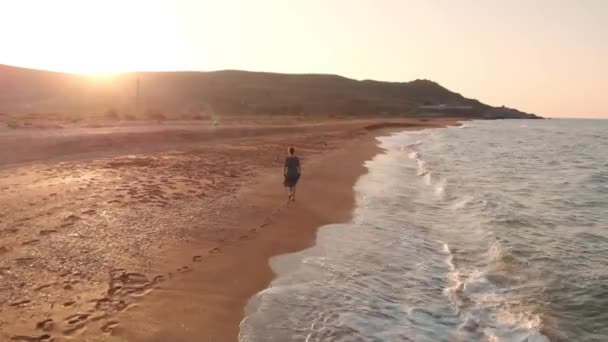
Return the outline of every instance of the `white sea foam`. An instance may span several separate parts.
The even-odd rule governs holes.
[[[417,165],[417,176],[423,176],[429,173],[429,171],[427,167],[427,163],[424,160],[420,159],[416,159]]]
[[[523,341],[546,342],[545,332],[558,340],[570,340],[574,336],[584,341],[608,335],[601,325],[606,319],[600,281],[606,273],[601,262],[606,259],[604,244],[606,224],[603,189],[606,179],[597,176],[608,158],[606,145],[594,135],[582,142],[580,158],[569,159],[579,143],[572,139],[560,148],[551,128],[536,129],[557,124],[562,132],[571,132],[554,119],[546,123],[536,122],[523,131],[518,121],[467,123],[469,130],[451,129],[396,134],[379,140],[386,151],[365,165],[370,171],[357,182],[357,207],[351,224],[320,230],[316,249],[305,254],[288,273],[279,272],[270,290],[262,292],[263,304],[243,322],[241,341],[264,342],[302,341],[319,342],[424,340],[429,341]],[[546,160],[558,160],[564,178],[541,177],[556,170]],[[572,261],[586,263],[584,272],[570,266]],[[606,131],[592,126],[593,134],[604,136]],[[578,294],[582,283],[589,292]],[[598,163],[592,154],[601,155]],[[589,312],[598,313],[592,319]]]
[[[409,153],[408,156],[411,159],[418,159],[422,156],[418,153],[419,152],[413,151]]]
[[[474,200],[474,197],[470,195],[465,195],[455,200],[451,206],[451,209],[456,210],[462,209],[466,207]]]
[[[435,194],[441,197],[444,197],[446,193],[446,191],[448,184],[446,179],[444,178],[443,177],[440,181],[435,184]]]
[[[460,274],[455,264],[454,260],[454,256],[449,247],[447,243],[443,243],[443,251],[447,256],[445,260],[449,268],[447,275],[448,285],[445,287],[444,292],[450,299],[454,303],[458,302],[459,294],[463,288],[463,284],[460,280]]]

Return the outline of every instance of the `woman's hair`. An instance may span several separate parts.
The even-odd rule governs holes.
[[[295,148],[292,146],[291,145],[288,149],[288,153],[291,155],[294,155],[295,151]]]

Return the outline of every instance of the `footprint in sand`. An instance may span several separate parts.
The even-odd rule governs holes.
[[[39,233],[41,236],[47,236],[54,233],[58,233],[56,232],[58,231],[51,229],[47,230],[40,230]]]
[[[162,282],[166,280],[166,277],[163,275],[158,275],[153,278],[153,283],[157,284],[158,283]]]
[[[113,312],[121,312],[129,308],[129,304],[123,300],[115,300],[110,297],[103,297],[103,298],[91,300],[90,302],[95,303],[95,309],[91,311],[103,312],[104,313],[90,318],[91,322],[105,318]]]
[[[118,294],[122,291],[123,287],[122,285],[112,285],[107,291],[107,295],[112,297]]]
[[[64,219],[64,221],[70,222],[72,223],[80,220],[82,219],[78,216],[73,214],[68,214]]]
[[[153,284],[144,274],[136,273],[126,273],[124,272],[117,276],[117,272],[112,272],[111,275],[110,286],[107,292],[108,296],[111,297],[123,292],[127,295],[134,296],[140,296],[145,294],[150,291]]]
[[[118,322],[116,321],[112,321],[108,322],[101,327],[101,330],[105,333],[112,333],[113,330],[118,326]]]
[[[47,332],[52,331],[54,328],[55,324],[53,320],[54,319],[46,319],[46,320],[39,322],[36,325],[36,329],[41,330]]]
[[[35,291],[40,291],[53,286],[57,284],[55,283],[48,283],[50,284],[45,284],[37,287],[33,290]]]
[[[81,330],[86,327],[86,325],[87,321],[90,316],[89,314],[76,314],[68,317],[65,320],[69,327],[63,330],[63,334],[68,336],[73,334]]]
[[[107,297],[103,297],[103,298],[91,300],[92,303],[95,303],[95,311],[109,312],[110,311],[116,306],[116,302],[115,302],[111,299]]]
[[[125,311],[128,307],[129,309],[129,303],[128,305],[126,301],[121,300],[119,301],[113,305],[115,311],[120,312]]]
[[[52,340],[52,336],[47,334],[43,335],[37,336],[12,336],[11,339],[13,341],[34,342],[51,342]]]
[[[17,307],[22,306],[31,302],[30,300],[21,300],[19,301],[13,302],[8,305],[12,307]]]
[[[195,256],[191,259],[195,262],[201,262],[203,258],[201,257],[203,256],[197,255]]]
[[[184,266],[176,270],[179,272],[184,273],[192,270],[191,269],[189,266]]]
[[[75,325],[86,321],[90,316],[89,314],[75,314],[66,318],[65,321],[70,325]]]
[[[34,261],[36,259],[33,257],[20,257],[13,260],[19,265],[23,265],[22,266],[28,265]]]
[[[22,245],[34,245],[39,243],[40,241],[41,240],[34,239],[32,240],[30,240],[22,243]]]

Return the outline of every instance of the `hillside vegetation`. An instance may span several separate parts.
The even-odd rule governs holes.
[[[36,70],[0,65],[0,113],[58,117],[104,117],[108,119],[131,119],[143,117],[151,119],[201,119],[215,116],[284,115],[313,116],[458,116],[476,118],[535,118],[533,115],[502,107],[492,107],[449,90],[434,82],[427,80],[417,80],[409,82],[384,82],[368,80],[360,81],[334,75],[304,74],[300,75],[237,71],[195,72],[151,72],[129,73],[110,76],[91,76]],[[440,109],[427,109],[439,105],[449,105]]]

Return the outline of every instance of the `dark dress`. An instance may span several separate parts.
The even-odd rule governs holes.
[[[300,162],[297,156],[288,156],[285,160],[285,166],[286,170],[285,174],[284,185],[287,187],[294,187],[297,183],[300,177],[299,169],[300,165]]]

